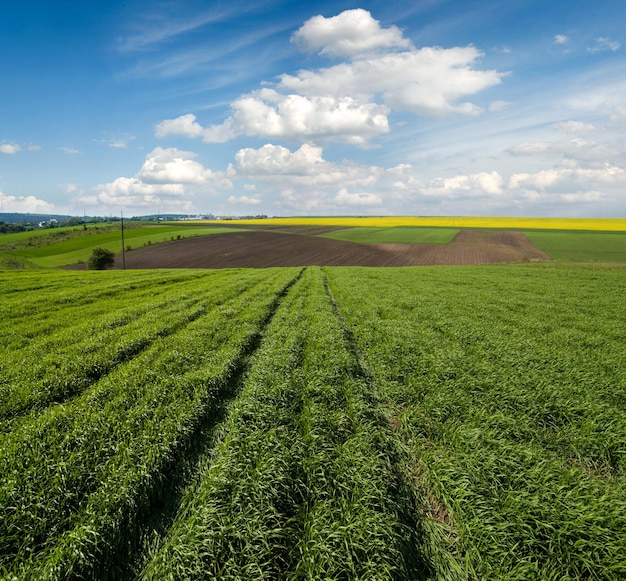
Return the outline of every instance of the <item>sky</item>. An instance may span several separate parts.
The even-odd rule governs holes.
[[[622,0],[395,0],[381,1],[191,0],[32,0],[21,2],[0,1],[0,211],[99,216],[135,216],[167,213],[278,216],[364,215],[626,217],[626,6]]]

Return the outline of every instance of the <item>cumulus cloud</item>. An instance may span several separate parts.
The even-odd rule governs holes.
[[[11,143],[0,143],[0,152],[3,153],[12,155],[20,151],[22,149],[19,145]]]
[[[289,140],[308,140],[324,142],[331,140],[342,142],[360,144],[372,137],[389,131],[386,107],[372,103],[364,103],[350,97],[317,96],[311,98],[295,94],[284,95],[272,89],[266,88],[240,97],[231,104],[232,115],[223,124],[203,128],[192,114],[161,122],[157,127],[157,136],[163,137],[174,133],[192,138],[200,137],[206,142],[225,142],[237,135],[244,135],[265,138],[283,138]]]
[[[383,27],[365,9],[347,10],[332,18],[315,17],[306,22],[292,37],[293,43],[304,49],[345,60],[337,65],[317,70],[302,70],[295,74],[282,74],[278,83],[242,95],[231,103],[229,115],[223,123],[204,127],[192,113],[159,122],[156,127],[156,136],[181,135],[210,142],[225,142],[239,135],[323,144],[330,141],[366,145],[371,139],[390,132],[388,115],[393,111],[408,111],[419,115],[434,116],[453,114],[473,115],[482,112],[477,105],[464,99],[501,82],[504,73],[476,68],[482,53],[473,46],[448,48],[434,47],[415,48],[395,26]]]
[[[97,195],[83,197],[75,199],[75,203],[98,204],[106,206],[140,209],[167,209],[183,212],[194,212],[195,208],[192,199],[207,194],[211,195],[221,189],[232,189],[232,183],[224,172],[213,172],[195,160],[195,153],[171,148],[157,147],[147,155],[143,165],[134,177],[120,177],[108,183],[97,185],[94,189]]]
[[[313,187],[331,187],[336,185],[353,186],[369,186],[374,184],[384,175],[384,170],[376,166],[364,165],[349,163],[332,163],[324,160],[322,147],[305,144],[294,152],[282,146],[267,144],[259,149],[247,148],[241,150],[235,155],[236,164],[235,171],[240,177],[253,178],[268,182]]]
[[[587,47],[587,51],[593,54],[610,51],[611,52],[615,52],[620,49],[621,45],[618,41],[613,41],[606,37],[600,37],[596,39],[594,46]]]
[[[147,157],[137,175],[138,179],[147,184],[193,184],[204,183],[213,176],[213,172],[194,160],[196,156],[193,152],[184,151],[173,148],[156,147]]]
[[[292,42],[304,50],[334,57],[351,57],[364,53],[369,53],[376,50],[402,47],[406,48],[410,46],[410,41],[404,38],[400,29],[395,26],[381,28],[379,21],[375,20],[368,11],[361,9],[347,10],[336,16],[328,18],[319,15],[311,18],[298,30],[292,36]]]
[[[566,35],[560,34],[558,34],[554,36],[553,44],[558,45],[566,45],[569,41],[569,37]]]
[[[323,168],[326,164],[322,157],[322,148],[306,144],[293,153],[286,147],[267,144],[258,149],[245,148],[238,151],[235,157],[239,170],[248,175],[308,175],[315,172],[316,168]]]
[[[52,213],[56,210],[53,204],[34,196],[18,196],[6,195],[0,189],[0,207],[3,212],[37,213]]]
[[[301,71],[296,75],[282,75],[279,87],[309,96],[351,94],[365,100],[381,96],[385,105],[394,110],[404,110],[427,116],[438,116],[452,113],[471,114],[478,112],[478,107],[469,102],[457,103],[459,99],[500,83],[503,74],[493,70],[477,70],[472,67],[482,55],[474,46],[449,48],[431,47],[400,52],[369,56],[317,71]]]

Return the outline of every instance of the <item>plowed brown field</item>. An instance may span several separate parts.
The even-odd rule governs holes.
[[[205,236],[139,248],[126,253],[125,264],[127,269],[157,268],[230,268],[292,266],[398,266],[486,264],[535,260],[549,260],[549,256],[535,248],[522,232],[465,230],[459,233],[450,244],[360,244],[330,239],[311,235],[311,231],[295,234],[293,228],[290,233],[274,231],[246,231]],[[122,268],[122,258],[120,254],[116,258],[115,268]]]

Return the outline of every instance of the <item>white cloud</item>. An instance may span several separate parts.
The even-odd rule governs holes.
[[[41,150],[41,146],[34,144],[33,145],[29,145],[27,149],[31,152],[36,152]]]
[[[503,179],[498,172],[481,172],[476,174],[466,175],[459,175],[448,178],[437,178],[430,181],[421,188],[421,192],[425,195],[430,196],[446,198],[471,197],[481,197],[498,196],[502,194]]]
[[[239,197],[233,196],[229,196],[228,203],[232,205],[242,205],[244,206],[257,205],[261,203],[262,199],[258,197],[240,196]]]
[[[310,19],[297,31],[292,36],[292,42],[304,50],[334,57],[350,57],[378,50],[402,47],[406,48],[410,46],[410,41],[404,39],[401,30],[395,26],[381,28],[379,21],[375,20],[368,11],[361,9],[347,10],[336,16],[328,18],[319,15]]]
[[[562,167],[555,167],[534,173],[519,173],[511,175],[508,185],[509,189],[529,188],[544,191],[551,189],[556,193],[560,193],[564,189],[577,191],[591,189],[598,189],[598,186],[626,185],[626,172],[624,168],[606,163],[603,167],[596,168],[580,167],[573,165]]]
[[[239,150],[235,157],[239,170],[243,173],[249,175],[282,175],[286,174],[299,175],[309,175],[317,168],[327,165],[322,156],[322,148],[305,144],[299,149],[293,153],[285,147],[267,144],[259,149],[247,148]]]
[[[434,116],[453,114],[474,115],[482,111],[478,106],[463,99],[500,83],[504,74],[493,70],[477,70],[476,65],[483,54],[473,46],[446,48],[436,47],[414,48],[397,27],[384,28],[363,9],[345,11],[333,18],[315,17],[306,22],[293,36],[293,43],[328,56],[342,57],[346,62],[314,71],[301,69],[296,75],[286,74],[279,76],[279,82],[240,96],[230,104],[230,114],[223,123],[204,127],[192,113],[159,122],[156,127],[156,136],[180,135],[217,143],[224,142],[240,135],[321,144],[332,141],[360,145],[365,145],[372,139],[390,132],[388,115],[393,111],[409,111],[419,115]]]
[[[343,187],[337,194],[334,199],[335,203],[341,206],[351,206],[355,207],[364,206],[379,206],[383,204],[382,196],[371,193],[350,193]]]
[[[204,168],[199,162],[193,160],[196,155],[191,152],[179,150],[175,148],[165,148],[158,147],[148,154],[142,167],[136,177],[144,183],[153,184],[165,184],[169,183],[184,184],[193,184],[204,183],[213,176],[213,171]]]
[[[551,127],[556,130],[567,133],[574,133],[581,134],[593,132],[595,128],[593,124],[577,121],[568,120],[570,121],[556,123]]]
[[[58,147],[57,149],[62,152],[69,155],[73,155],[81,153],[79,150],[73,148],[67,147]]]
[[[143,165],[134,177],[120,177],[108,183],[100,184],[94,188],[96,196],[81,196],[74,199],[74,203],[96,204],[109,207],[156,211],[157,209],[184,212],[192,212],[197,211],[193,201],[207,195],[213,195],[220,190],[232,189],[232,183],[224,172],[213,172],[194,160],[196,156],[193,152],[184,151],[173,148],[163,148],[157,147],[147,155]]]
[[[121,135],[117,135],[109,136],[101,141],[110,147],[116,149],[126,149],[132,141],[136,139],[135,136],[128,134],[123,134]]]
[[[363,144],[371,137],[389,132],[386,107],[372,103],[362,103],[350,97],[337,98],[320,96],[310,98],[294,94],[285,95],[268,88],[240,97],[231,104],[232,115],[223,124],[204,128],[196,120],[195,116],[190,114],[158,123],[157,136],[161,137],[172,134],[184,135],[188,137],[200,137],[206,142],[224,142],[238,135],[242,135],[293,140],[303,139],[324,142],[330,140],[349,143]]]
[[[609,51],[614,53],[620,49],[621,45],[618,41],[613,41],[606,37],[600,37],[596,39],[596,43],[591,47],[587,47],[587,51],[593,54]]]
[[[54,204],[48,202],[34,196],[25,196],[27,197],[6,195],[0,190],[0,211],[4,212],[47,213],[52,213],[56,210]]]
[[[569,37],[566,35],[560,34],[558,34],[554,36],[553,44],[558,45],[566,45],[569,41]]]
[[[566,194],[562,194],[559,196],[563,201],[571,204],[576,203],[591,203],[599,201],[607,197],[603,193],[596,191],[589,191],[587,192],[581,192]]]
[[[227,141],[236,135],[232,132],[223,130],[219,132],[204,128],[197,122],[195,114],[186,114],[174,119],[165,120],[157,124],[155,130],[156,137],[165,137],[169,135],[182,135],[191,138],[201,138],[205,141],[210,142],[222,142]]]
[[[363,58],[317,71],[301,71],[296,75],[282,75],[279,87],[310,96],[351,94],[365,100],[381,95],[385,105],[394,110],[404,110],[427,116],[437,116],[454,113],[473,114],[480,110],[472,103],[456,103],[461,97],[474,94],[486,88],[500,83],[503,74],[493,70],[482,71],[473,69],[473,65],[483,55],[474,46],[449,48],[429,47],[396,53],[381,54]]]
[[[16,144],[4,143],[0,143],[0,152],[3,153],[12,155],[20,151],[21,147],[20,146]]]
[[[376,183],[384,174],[384,170],[376,166],[370,166],[351,163],[330,163],[322,158],[322,148],[305,144],[293,153],[285,147],[269,144],[258,149],[246,148],[239,151],[235,156],[236,162],[235,172],[241,177],[258,179],[266,182],[295,185],[302,187],[325,188],[337,185],[350,186],[370,186]]]

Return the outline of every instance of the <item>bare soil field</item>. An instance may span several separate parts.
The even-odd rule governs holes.
[[[486,264],[551,259],[548,255],[536,249],[522,232],[468,230],[459,232],[450,244],[361,244],[330,239],[312,235],[311,229],[301,231],[297,235],[292,227],[289,233],[276,231],[246,231],[205,236],[138,248],[126,253],[125,264],[127,269],[174,268],[258,268],[284,266],[401,266]],[[122,268],[122,258],[120,254],[116,258],[115,268]]]

